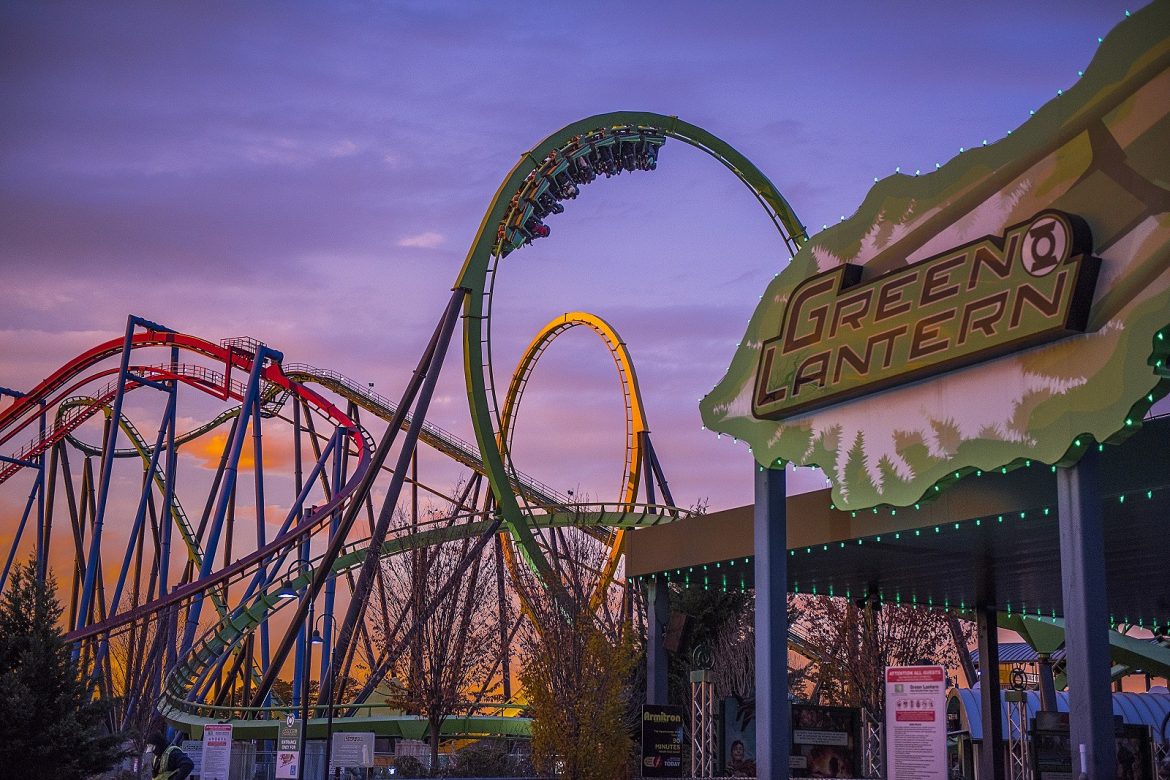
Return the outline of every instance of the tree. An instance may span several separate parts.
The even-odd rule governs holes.
[[[554,531],[559,541],[554,565],[560,588],[531,579],[526,586],[526,610],[533,623],[521,642],[524,664],[520,676],[532,718],[532,761],[539,771],[555,773],[570,780],[611,780],[622,775],[627,768],[633,745],[628,718],[632,671],[639,656],[628,626],[614,637],[591,600],[604,550],[579,530]]]
[[[387,614],[389,625],[381,625],[381,617],[375,615],[373,632],[389,647],[399,639],[389,634],[393,626],[412,626],[414,633],[393,662],[393,671],[403,685],[402,708],[427,718],[432,767],[437,766],[442,724],[466,702],[468,689],[487,675],[495,649],[493,641],[498,632],[490,604],[492,583],[482,570],[483,552],[476,553],[475,539],[465,538],[383,560],[381,575],[388,599]],[[452,514],[432,509],[425,513],[433,524]],[[409,522],[401,516],[400,524]]]
[[[951,630],[951,617],[944,612],[866,602],[859,605],[841,597],[811,596],[802,598],[804,613],[796,628],[805,634],[807,645],[817,670],[817,689],[820,700],[830,704],[861,707],[879,718],[884,711],[884,670],[886,666],[912,664],[922,661],[954,667],[959,661]],[[970,641],[971,629],[969,624],[961,631],[960,641]]]
[[[15,569],[8,586],[0,598],[0,716],[0,767],[22,767],[25,778],[83,778],[111,769],[121,756],[119,736],[105,732],[106,709],[103,704],[90,700],[59,625],[62,609],[56,597],[56,581],[37,582],[35,563],[31,561]]]

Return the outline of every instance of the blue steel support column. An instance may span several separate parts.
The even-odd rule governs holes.
[[[1116,751],[1113,734],[1113,713],[1110,683],[1110,663],[1104,553],[1103,513],[1100,491],[1099,455],[1095,446],[1091,448],[1074,467],[1057,469],[1057,495],[1059,519],[1063,606],[1066,625],[1066,671],[1069,688],[1069,711],[1074,773],[1081,771],[1079,748],[1083,745],[1087,753],[1085,770],[1091,780],[1105,780],[1115,775]]]
[[[977,606],[976,616],[979,656],[980,714],[983,738],[978,759],[980,780],[1002,780],[1005,776],[1001,695],[999,677],[999,652],[997,614],[994,607],[984,604]]]
[[[159,595],[164,597],[169,594],[171,542],[174,523],[173,509],[175,481],[177,476],[176,423],[172,418],[167,438],[166,451],[167,456],[165,476],[164,505],[164,516],[160,525],[159,560],[158,565]],[[159,630],[164,644],[162,669],[165,675],[173,668],[177,660],[173,621],[172,618],[177,614],[177,610],[169,610],[163,615]],[[169,384],[169,392],[172,397],[169,402],[172,408],[177,408],[178,379],[172,379]],[[179,361],[179,347],[172,346],[170,354],[171,371],[177,374]]]
[[[784,470],[767,468],[757,465],[755,476],[754,534],[755,566],[755,658],[757,777],[784,780],[789,777],[788,759],[790,752],[790,706],[788,700],[787,638],[788,632],[787,603],[786,482]]]
[[[46,577],[47,569],[46,532],[46,504],[45,500],[46,480],[46,471],[45,452],[35,458],[38,465],[37,488],[38,495],[37,502],[37,525],[36,560],[36,575],[37,581],[43,583]],[[38,401],[40,409],[39,422],[39,431],[40,441],[44,442],[47,434],[46,403],[43,398]]]
[[[331,632],[329,636],[322,635],[322,647],[319,677],[319,681],[327,680],[332,662],[333,638]],[[327,616],[332,625],[334,618],[334,611],[336,588],[336,574],[331,574],[325,585],[325,592],[322,617]],[[342,463],[345,446],[339,446],[334,453],[332,480],[333,489],[337,491],[342,483]],[[341,520],[341,507],[335,509],[330,522],[330,540],[337,534]],[[333,684],[330,680],[330,690]],[[336,434],[340,437],[340,431]]]
[[[266,543],[266,526],[263,463],[261,398],[258,393],[254,400],[251,417],[253,436],[254,484],[256,511],[256,523],[257,545],[262,548]],[[270,658],[268,621],[264,621],[260,627],[261,651],[261,667],[267,669]],[[262,561],[259,572],[262,578],[268,577]],[[249,659],[248,667],[250,675],[252,659]]]
[[[665,645],[665,633],[669,617],[669,594],[668,585],[661,576],[653,576],[646,584],[647,640],[647,704],[668,705],[667,660]]]
[[[294,455],[294,486],[299,499],[293,509],[295,523],[299,524],[303,514],[303,500],[302,495],[304,487],[301,445],[301,402],[299,396],[294,392],[292,396],[294,437],[293,441]],[[298,711],[301,703],[300,694],[302,686],[302,676],[306,667],[305,660],[305,639],[303,631],[297,633],[294,660],[294,666],[291,702],[292,708]],[[307,565],[308,556],[307,539],[298,546],[299,569],[303,570]]]
[[[260,392],[264,361],[268,359],[279,363],[283,358],[282,353],[267,347],[261,347],[256,350],[232,438],[228,443],[226,463],[223,478],[205,544],[204,556],[197,578],[203,579],[209,576],[214,566],[214,559],[226,514],[235,489],[240,456],[247,433],[247,429],[254,403]],[[204,599],[204,593],[198,593],[193,598],[187,612],[187,622],[184,632],[180,654],[185,655],[193,644]],[[232,358],[228,356],[229,367],[225,368],[225,382]]]
[[[128,317],[121,356],[115,395],[103,450],[96,504],[93,516],[93,527],[86,563],[81,598],[74,629],[81,629],[87,621],[96,585],[97,573],[100,566],[102,533],[105,510],[108,496],[120,419],[123,402],[135,327],[140,320],[132,315]],[[74,659],[79,655],[80,644],[74,646]]]

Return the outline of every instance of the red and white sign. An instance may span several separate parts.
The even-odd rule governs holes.
[[[209,724],[204,726],[204,732],[201,771],[200,776],[201,780],[228,780],[231,766],[232,724]]]
[[[913,666],[909,667],[888,667],[886,671],[886,720],[887,776],[890,780],[947,780],[946,743],[946,672],[942,666]]]

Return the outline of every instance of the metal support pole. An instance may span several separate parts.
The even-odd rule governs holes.
[[[228,455],[223,479],[205,545],[204,558],[197,577],[202,580],[210,575],[214,567],[214,559],[229,503],[234,495],[240,457],[247,433],[247,428],[255,400],[260,392],[264,361],[269,358],[276,363],[283,359],[282,353],[267,347],[259,347],[254,355],[234,434],[227,444]],[[188,608],[187,620],[181,648],[184,655],[189,651],[194,641],[203,602],[203,593],[194,596]],[[230,369],[230,355],[228,361]]]
[[[1057,469],[1057,497],[1059,518],[1063,607],[1066,625],[1066,672],[1069,685],[1069,714],[1074,773],[1084,771],[1091,780],[1105,780],[1115,775],[1116,750],[1113,733],[1113,712],[1110,685],[1110,663],[1104,553],[1103,511],[1100,491],[1099,454],[1095,446],[1090,448],[1074,467]],[[1086,766],[1080,767],[1078,755],[1083,745]]]
[[[1052,663],[1048,653],[1038,653],[1038,662],[1039,691],[1042,710],[1055,712],[1058,708]]]
[[[342,523],[317,567],[308,590],[310,601],[320,592],[353,522],[361,508],[361,503],[371,488],[393,444],[399,427],[405,419],[409,408],[420,391],[429,397],[430,390],[423,390],[427,378],[439,369],[451,333],[458,319],[459,308],[468,290],[460,288],[454,291],[447,310],[418,365],[399,406],[367,468],[367,472],[346,508]],[[289,629],[273,654],[271,664],[257,690],[258,696],[253,698],[253,706],[260,706],[291,649],[297,632],[303,630],[308,604],[302,603],[291,619]],[[392,482],[391,489],[393,493],[384,504],[379,523],[384,538],[403,481],[397,477],[405,473],[401,464],[395,471],[397,486]],[[426,404],[421,401],[403,446],[404,451],[412,449],[417,439],[418,429],[425,414]],[[370,548],[376,558],[380,544],[375,533],[371,539]],[[344,624],[337,646],[345,646],[347,639]],[[360,574],[354,600],[362,598],[362,584]],[[374,568],[362,566],[363,575],[369,569],[368,579],[373,580]]]
[[[791,714],[788,699],[787,639],[788,633],[787,605],[786,496],[785,472],[783,468],[771,469],[755,464],[754,538],[756,591],[755,618],[756,645],[755,650],[757,777],[785,780],[789,777],[790,731]]]
[[[301,721],[301,728],[298,749],[297,780],[305,780],[305,750],[308,726],[309,680],[310,676],[309,671],[311,667],[312,648],[311,643],[306,649],[306,661],[304,673],[301,679],[301,689],[300,693],[301,705],[300,715]]]
[[[714,778],[715,762],[715,711],[714,684],[711,679],[711,672],[707,669],[691,671],[691,698],[692,702],[691,723],[691,774],[697,778]]]
[[[94,514],[94,523],[88,552],[80,605],[77,615],[77,622],[73,627],[78,629],[87,623],[101,560],[101,540],[104,516],[111,478],[117,439],[118,425],[121,416],[134,332],[138,319],[131,315],[127,321],[112,411],[106,427],[98,492]],[[74,659],[78,655],[75,648]]]
[[[979,780],[1004,780],[1005,774],[1003,747],[1003,732],[999,675],[999,655],[997,615],[995,608],[983,605],[976,608],[979,655],[979,667],[982,732],[983,736],[979,757]]]
[[[667,657],[665,647],[665,633],[669,618],[669,596],[668,585],[661,577],[651,577],[646,585],[647,649],[647,704],[664,705],[668,703],[667,666]]]
[[[453,294],[433,342],[432,359],[427,362],[411,418],[375,528],[369,542],[370,553],[361,566],[346,614],[341,624],[331,661],[333,672],[331,677],[348,675],[351,646],[358,622],[362,619],[375,578],[380,570],[378,555],[389,529],[411,459],[414,455],[419,433],[425,419],[462,301],[468,292],[464,289],[456,289]],[[333,704],[332,688],[326,688],[324,699],[326,703]],[[342,539],[348,530],[348,524],[336,532]],[[352,512],[355,517],[359,508],[356,500]]]
[[[328,701],[324,704],[327,708],[327,725],[325,749],[325,768],[326,778],[332,777],[331,767],[332,753],[331,749],[334,711],[332,702]],[[325,635],[332,639],[337,627],[333,613],[324,613],[317,619],[317,623],[327,621],[328,630]],[[321,691],[332,691],[334,682],[333,677],[335,666],[331,663],[328,668],[328,684],[322,687]]]
[[[176,426],[172,419],[167,439],[164,503],[164,515],[161,521],[158,548],[159,558],[158,569],[159,584],[158,595],[164,597],[169,594],[171,543],[174,520],[172,509],[177,471]],[[163,668],[167,673],[172,669],[177,661],[177,651],[172,623],[177,614],[177,610],[166,610],[158,624],[158,631],[163,637],[164,645]],[[173,345],[170,356],[172,372],[177,373],[179,358],[178,347]],[[177,407],[178,379],[170,381],[170,393],[174,398],[172,406]]]
[[[44,583],[46,576],[48,563],[46,523],[46,468],[45,455],[43,451],[36,459],[38,466],[37,482],[38,486],[37,494],[38,498],[37,520],[36,563],[36,578],[39,583]],[[39,429],[39,440],[44,443],[47,435],[46,400],[42,397],[38,402],[40,409],[38,425]]]

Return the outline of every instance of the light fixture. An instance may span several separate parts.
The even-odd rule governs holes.
[[[291,584],[285,583],[278,591],[276,595],[281,599],[294,599],[298,597],[298,594]]]
[[[323,643],[323,639],[318,629],[314,629],[310,640],[311,644],[315,645],[319,645]]]

